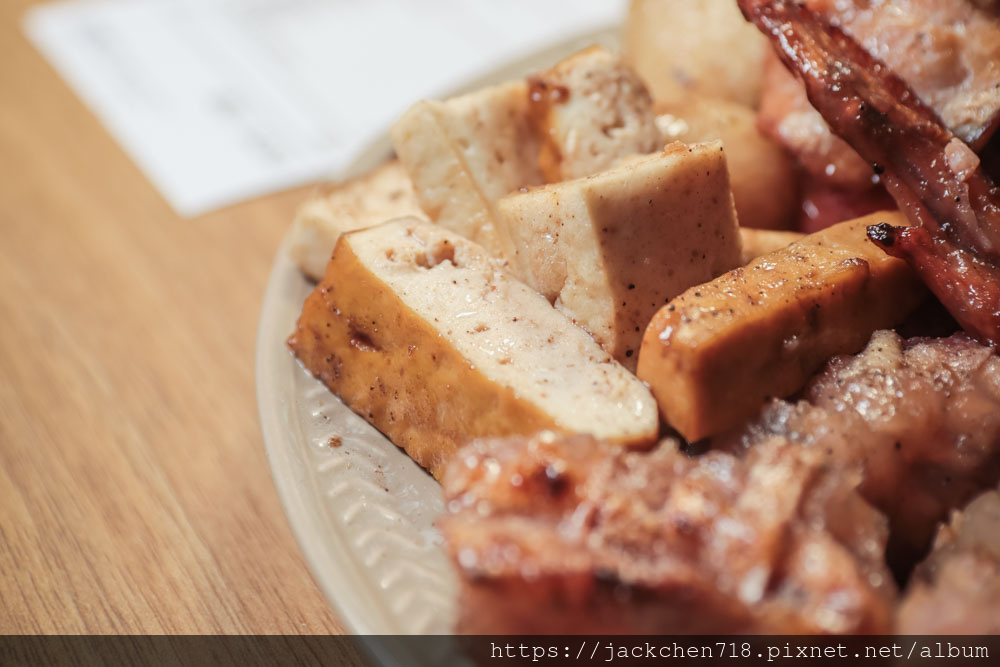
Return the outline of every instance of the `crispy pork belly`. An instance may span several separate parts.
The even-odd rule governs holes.
[[[954,514],[949,524],[942,526],[938,532],[933,551],[915,572],[898,613],[896,634],[1000,634],[1000,493],[992,490],[980,495],[963,510]]]
[[[972,337],[995,346],[1000,344],[1000,192],[968,145],[944,126],[935,111],[922,102],[909,85],[850,36],[808,7],[784,0],[738,0],[746,16],[770,37],[783,63],[803,80],[810,100],[833,130],[869,161],[913,226],[906,229],[876,225],[868,229],[868,237],[887,253],[906,260],[957,321]]]
[[[853,469],[826,465],[820,452],[778,439],[758,445],[743,458],[716,451],[693,459],[668,440],[648,452],[628,452],[585,436],[559,436],[546,432],[529,439],[479,440],[461,449],[442,477],[448,514],[439,522],[462,577],[459,632],[472,633],[868,633],[888,630],[895,589],[883,560],[887,528],[884,518],[855,492],[859,477]]]
[[[774,400],[740,437],[738,447],[751,447],[779,436],[820,452],[831,466],[863,465],[862,495],[890,518],[890,562],[904,567],[927,549],[938,521],[946,520],[949,511],[969,501],[977,493],[996,484],[1000,474],[1000,357],[961,333],[948,338],[904,340],[891,331],[877,332],[861,355],[834,358],[805,391],[803,399],[795,403]]]

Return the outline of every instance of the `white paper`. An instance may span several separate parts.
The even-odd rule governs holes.
[[[329,177],[349,164],[357,153],[417,99],[436,96],[462,81],[545,45],[617,23],[624,10],[624,0],[216,0],[73,0],[35,7],[26,15],[25,28],[30,38],[92,110],[178,213],[188,216],[283,188]]]

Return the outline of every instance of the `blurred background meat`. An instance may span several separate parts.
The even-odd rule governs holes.
[[[779,436],[821,452],[831,466],[862,466],[861,495],[889,517],[891,529],[888,556],[897,573],[904,576],[916,559],[926,552],[937,523],[984,489],[994,486],[1000,478],[1000,359],[989,349],[960,334],[942,339],[915,339],[907,342],[891,331],[877,332],[861,355],[834,358],[795,404],[777,400],[767,407],[759,420],[736,439],[718,443],[727,448],[746,449]]]
[[[899,609],[896,634],[1000,634],[1000,493],[991,489],[976,498],[963,511],[955,513],[950,522],[939,530],[932,553],[917,569]]]
[[[885,520],[855,493],[859,477],[854,468],[826,466],[819,451],[777,439],[758,445],[743,458],[717,452],[694,458],[682,453],[673,441],[665,441],[649,452],[632,452],[587,438],[542,434],[532,439],[480,441],[466,447],[446,472],[443,481],[448,513],[440,524],[462,578],[459,631],[467,633],[847,633],[888,631],[895,590],[883,558],[887,530]]]

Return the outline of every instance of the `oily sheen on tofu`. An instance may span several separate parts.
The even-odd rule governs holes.
[[[391,128],[390,134],[399,159],[412,181],[421,207],[430,219],[485,247],[491,254],[498,255],[499,250],[494,227],[495,201],[517,188],[543,183],[538,164],[539,144],[528,118],[528,90],[525,80],[516,80],[443,101],[421,101],[411,107]]]
[[[542,429],[586,433],[625,444],[647,444],[657,437],[659,422],[655,403],[647,388],[541,296],[517,280],[480,246],[438,226],[414,220],[399,220],[341,236],[325,276],[307,300],[289,345],[304,365],[346,403],[436,476],[457,447],[476,437],[531,434]]]
[[[657,313],[645,331],[640,350],[637,373],[651,387],[665,419],[690,442],[722,432],[755,416],[768,398],[786,397],[801,389],[826,360],[837,354],[853,354],[861,349],[875,330],[897,326],[918,306],[927,294],[905,261],[888,256],[866,237],[866,226],[886,222],[903,225],[907,219],[898,212],[883,212],[836,225],[759,258],[708,283],[688,289]]]
[[[718,141],[690,146],[674,143],[665,151],[596,175],[511,194],[498,202],[500,237],[516,274],[587,331],[619,362],[634,371],[643,330],[659,308],[690,286],[704,283],[740,264],[741,244],[722,145]]]

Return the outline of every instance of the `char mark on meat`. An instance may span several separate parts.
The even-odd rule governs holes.
[[[478,441],[461,449],[442,479],[447,513],[439,523],[461,577],[459,631],[471,633],[865,633],[890,631],[897,592],[885,560],[888,543],[907,570],[926,552],[937,524],[1000,478],[1000,357],[961,333],[949,338],[902,340],[896,333],[878,331],[862,354],[833,359],[797,402],[773,401],[757,422],[714,443],[710,452],[691,457],[669,440],[643,453],[584,437],[543,433],[532,438]]]
[[[889,253],[907,259],[965,330],[985,343],[1000,344],[1000,274],[1000,192],[983,172],[978,158],[967,145],[954,135],[901,78],[825,18],[804,6],[782,0],[738,0],[747,18],[770,37],[781,60],[803,80],[810,101],[835,133],[846,141],[879,173],[888,190],[916,227],[898,232],[888,245],[884,233],[872,229],[872,239]]]

